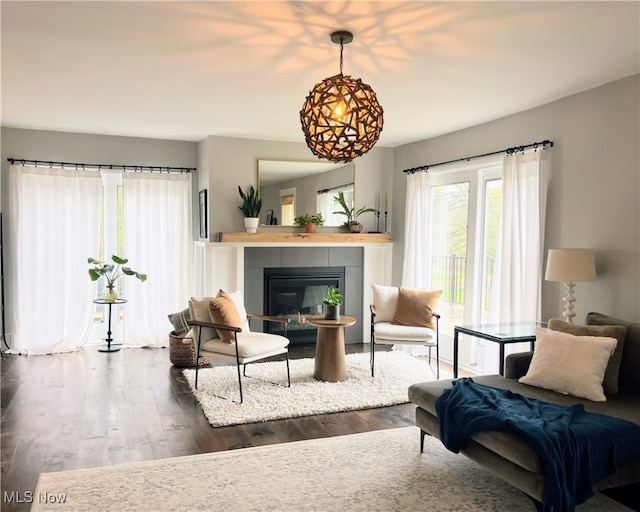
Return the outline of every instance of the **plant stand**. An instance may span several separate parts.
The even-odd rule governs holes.
[[[107,343],[107,347],[99,348],[98,351],[101,352],[116,352],[120,350],[120,347],[112,347],[111,344],[113,340],[111,337],[112,332],[111,327],[112,305],[118,305],[123,304],[128,301],[124,299],[117,299],[114,301],[106,301],[102,299],[98,299],[93,301],[94,303],[102,305],[108,305],[108,323],[107,338],[104,339]]]

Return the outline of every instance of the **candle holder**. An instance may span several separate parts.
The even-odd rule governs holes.
[[[384,232],[386,233],[388,232],[387,227],[388,212],[386,210],[384,213]]]

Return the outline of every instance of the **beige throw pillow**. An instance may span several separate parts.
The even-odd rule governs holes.
[[[210,323],[211,321],[209,310],[209,305],[213,297],[192,297],[189,301],[190,318],[196,321]],[[218,334],[214,328],[206,327],[201,327],[201,342],[205,342],[211,339],[218,339]],[[194,328],[193,338],[197,340],[198,333],[198,329]]]
[[[400,287],[399,290],[396,311],[391,324],[426,327],[432,329],[436,328],[434,314],[437,303],[442,292],[441,290],[433,291],[429,291]]]
[[[209,306],[209,313],[211,322],[215,324],[233,327],[241,328],[242,321],[237,308],[231,296],[221,289],[215,299],[211,299]],[[219,337],[225,342],[232,343],[235,338],[233,331],[221,329],[216,329]]]
[[[376,315],[375,318],[375,322],[391,322],[396,312],[399,288],[395,286],[389,286],[372,284],[373,300]]]
[[[625,326],[606,326],[576,325],[554,318],[549,321],[548,328],[555,331],[565,332],[577,336],[594,336],[616,338],[617,344],[614,353],[610,358],[604,375],[603,386],[605,394],[610,395],[618,394],[618,380],[623,351],[627,330]]]
[[[607,401],[602,386],[605,371],[610,357],[616,347],[617,341],[613,338],[589,336],[577,336],[547,329],[537,328],[535,348],[531,363],[526,375],[520,378],[519,382],[533,386],[588,399],[594,401]]]

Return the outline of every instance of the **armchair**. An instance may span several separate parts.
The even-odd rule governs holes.
[[[190,314],[191,318],[188,323],[196,332],[196,361],[200,361],[200,357],[204,357],[232,362],[236,364],[237,369],[240,403],[243,403],[242,376],[247,377],[246,370],[247,364],[274,356],[284,354],[286,363],[287,375],[287,387],[291,386],[288,352],[289,340],[286,336],[286,331],[289,320],[286,318],[253,314],[247,314],[239,292],[228,294],[221,291],[217,297],[193,298],[189,301]],[[236,308],[238,316],[231,322],[214,322],[209,312],[210,307],[220,298],[222,293],[231,299]],[[251,318],[283,324],[283,335],[272,334],[259,332],[251,332],[249,328],[249,322]],[[199,364],[195,370],[195,388],[197,388]],[[242,373],[240,368],[242,364]]]
[[[439,379],[439,322],[440,316],[432,311],[442,291],[424,291],[400,287],[384,286],[373,284],[373,291],[374,304],[370,305],[371,319],[371,340],[370,355],[371,375],[374,376],[375,360],[375,344],[384,344],[421,345],[429,348],[429,363],[431,367],[431,348],[436,347],[436,378]]]

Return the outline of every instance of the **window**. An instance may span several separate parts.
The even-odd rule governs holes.
[[[281,189],[280,192],[281,218],[280,225],[293,225],[295,216],[295,200],[296,192],[295,188]]]
[[[440,171],[432,171],[429,199],[429,224],[428,228],[430,263],[430,288],[443,290],[438,308],[442,316],[440,325],[441,335],[441,357],[453,360],[453,327],[457,325],[486,321],[489,308],[502,200],[502,166],[497,161],[484,165]],[[460,365],[481,370],[478,352],[484,342],[468,337],[459,347]]]
[[[124,208],[122,178],[122,171],[104,169],[100,171],[102,180],[102,199],[100,215],[100,254],[96,257],[105,262],[109,261],[112,255],[124,256]],[[91,343],[106,337],[107,331],[107,321],[108,306],[101,306],[97,305],[94,320],[94,325],[89,339]],[[124,308],[120,306],[112,306],[112,338],[117,339],[122,339],[122,324],[124,316]],[[98,281],[96,299],[102,298],[104,287],[103,278]],[[118,284],[118,295],[123,297],[123,288],[124,279],[119,279]]]

